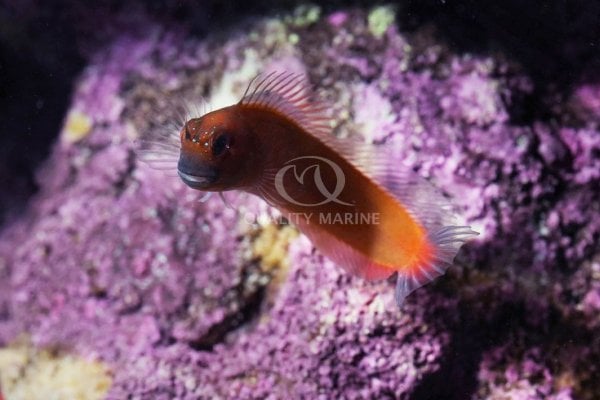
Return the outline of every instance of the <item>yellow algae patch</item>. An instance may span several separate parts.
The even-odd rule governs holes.
[[[289,266],[289,260],[287,256],[287,251],[289,243],[299,235],[298,230],[289,225],[266,224],[258,232],[252,243],[252,254],[253,258],[260,258],[262,269],[266,272],[273,272],[277,269],[285,271]]]
[[[90,117],[84,113],[77,110],[73,110],[68,113],[64,127],[61,136],[63,140],[68,143],[74,143],[79,141],[85,137],[90,131],[92,127],[92,121]]]
[[[68,354],[56,353],[46,350],[38,350],[25,343],[21,343],[0,349],[0,387],[5,400],[47,400],[51,399],[90,400],[103,399],[111,385],[111,379],[107,369],[101,362],[89,361]]]
[[[381,38],[385,33],[390,26],[394,23],[395,19],[395,11],[393,7],[389,6],[381,6],[373,9],[368,16],[368,23],[369,29],[373,36],[377,38]]]
[[[321,8],[315,5],[301,5],[295,9],[292,16],[287,16],[284,20],[288,23],[295,26],[300,27],[310,25],[318,21],[321,15]]]

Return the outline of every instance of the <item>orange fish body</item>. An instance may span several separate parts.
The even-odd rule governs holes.
[[[242,190],[259,196],[278,209],[300,228],[322,253],[352,273],[367,279],[384,279],[397,272],[396,298],[399,304],[412,291],[443,273],[464,241],[475,233],[469,227],[452,225],[452,214],[443,196],[426,182],[400,166],[391,166],[385,149],[337,139],[330,133],[320,107],[309,100],[310,94],[299,77],[289,74],[270,75],[261,81],[252,83],[240,103],[188,120],[180,132],[180,156],[177,170],[182,180],[192,188],[208,191]]]

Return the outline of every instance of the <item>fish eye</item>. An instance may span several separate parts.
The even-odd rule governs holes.
[[[222,155],[225,151],[225,150],[230,148],[232,144],[232,141],[230,135],[226,134],[220,134],[212,143],[212,152],[213,156],[218,156]]]

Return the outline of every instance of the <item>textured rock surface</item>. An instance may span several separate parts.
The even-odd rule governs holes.
[[[38,178],[41,189],[24,216],[3,229],[0,244],[0,345],[25,332],[36,346],[54,346],[106,363],[114,377],[108,398],[196,399],[201,398],[464,398],[592,398],[598,391],[600,308],[599,216],[600,142],[597,85],[582,82],[567,100],[547,98],[549,117],[522,121],[519,109],[536,88],[531,78],[500,56],[485,56],[453,52],[426,29],[406,34],[389,16],[392,9],[324,13],[311,7],[285,17],[249,22],[238,30],[200,40],[181,31],[144,22],[133,33],[116,35],[111,45],[95,53],[78,81],[61,137]],[[250,78],[268,68],[305,72],[330,102],[334,131],[393,148],[397,157],[390,163],[406,163],[454,197],[465,218],[483,234],[463,248],[449,274],[412,295],[400,312],[394,307],[392,283],[368,283],[348,276],[317,254],[306,239],[289,233],[289,228],[248,223],[247,215],[267,215],[270,211],[257,199],[230,194],[236,212],[215,196],[201,204],[198,193],[135,160],[132,140],[145,134],[155,119],[173,119],[172,99],[206,97],[216,107],[236,101]],[[275,253],[269,253],[269,242],[275,243]]]
[[[6,399],[17,400],[25,400],[43,398],[80,400],[99,400],[104,398],[111,384],[111,380],[107,368],[98,362],[91,362],[80,359],[72,355],[63,354],[57,349],[50,351],[46,350],[39,352],[32,348],[26,343],[20,343],[6,348],[0,348],[0,387],[6,394]]]

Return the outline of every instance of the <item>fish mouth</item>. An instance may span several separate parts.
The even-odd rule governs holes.
[[[217,175],[214,171],[203,171],[203,175],[192,174],[184,172],[178,169],[178,175],[186,185],[192,188],[197,189],[202,189],[207,187],[216,181]]]

